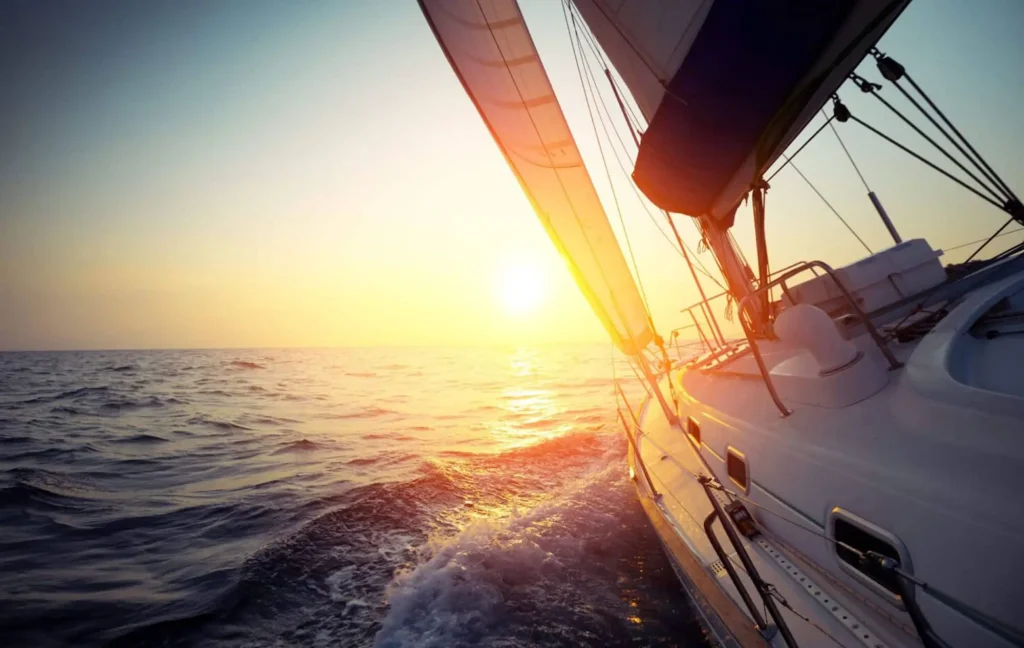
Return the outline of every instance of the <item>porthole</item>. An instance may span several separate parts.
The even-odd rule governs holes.
[[[726,465],[727,473],[731,481],[739,487],[746,493],[749,493],[749,473],[747,461],[745,455],[731,446],[727,447]]]
[[[686,420],[686,432],[694,441],[699,446],[701,443],[701,433],[700,426],[693,418],[688,416]]]
[[[895,560],[903,571],[912,572],[909,556],[906,547],[896,536],[861,518],[838,507],[830,512],[828,531],[830,536],[837,543],[830,543],[840,567],[859,581],[893,604],[901,605],[899,577],[894,572],[884,569],[872,561],[862,561],[858,552],[874,552]]]

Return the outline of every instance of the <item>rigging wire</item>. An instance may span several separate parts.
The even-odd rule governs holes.
[[[1000,209],[1004,209],[1004,205],[983,193],[976,188],[968,184],[932,162],[897,141],[891,137],[883,133],[863,120],[851,114],[849,118],[910,155],[921,162],[937,171],[987,202]]]
[[[835,115],[831,116],[833,117],[828,118],[827,122],[847,157],[861,181],[865,189],[868,193],[872,192],[857,164],[849,151],[835,126],[831,122]],[[820,112],[824,117],[826,114],[823,107]]]
[[[989,241],[993,239],[1017,233],[1024,232],[1024,227],[1004,232],[999,231],[993,236],[987,237],[964,243],[951,247],[944,247],[943,251],[948,252],[966,247],[985,241]],[[1010,222],[1014,222],[1012,218]]]
[[[878,67],[884,77],[893,83],[909,102],[922,113],[935,128],[952,143],[965,159],[990,182],[992,187],[981,180],[943,147],[879,94],[882,86],[868,81],[854,73],[849,76],[861,90],[873,96],[979,185],[988,195],[907,147],[854,115],[840,103],[837,96],[833,97],[837,109],[842,108],[845,115],[840,121],[852,120],[859,124],[992,205],[1010,214],[1011,218],[986,239],[960,266],[968,264],[1014,220],[1023,221],[1020,203],[1015,196],[965,138],[952,124],[924,92],[906,73],[903,67],[874,48],[871,53],[878,59]],[[913,87],[967,148],[973,156],[914,99],[898,82],[901,77],[906,77]],[[1019,253],[1024,246],[1017,246],[985,261],[989,263]]]
[[[808,624],[820,632],[826,637],[842,648],[848,648],[848,646],[839,641],[835,636],[806,616],[797,611],[778,590],[775,585],[769,582],[764,582],[767,594],[794,615]],[[746,572],[745,566],[732,553],[726,557],[734,566],[739,568]],[[766,607],[762,599],[762,616],[767,616]]]
[[[1010,188],[975,149],[931,99],[918,85],[907,71],[903,68],[902,75],[951,130],[973,154],[974,158],[965,153],[965,157],[977,165],[979,162],[983,171],[988,170],[986,177],[990,178],[999,187],[1012,198],[1016,200],[1016,196]],[[871,53],[877,57],[887,58],[875,47]],[[909,94],[895,81],[893,83],[910,99]],[[954,139],[940,127],[946,137],[955,143]]]
[[[662,88],[666,96],[670,97],[686,106],[688,102],[670,89],[667,82],[659,75],[647,58],[626,35],[618,22],[608,15],[606,8],[596,1],[593,5],[616,31],[620,37],[629,47]],[[703,7],[711,0],[704,0],[691,17],[684,29],[680,41],[690,30],[695,25]],[[680,45],[677,40],[676,46]]]
[[[873,255],[873,251],[848,223],[805,175],[791,162],[791,158],[787,156],[783,152],[782,156],[790,167],[799,175],[842,223],[866,250]]]
[[[597,89],[597,83],[590,70],[587,57],[581,46],[580,50],[588,80],[592,84],[591,89],[592,94],[600,100],[595,103],[597,113],[617,164],[624,175],[629,178],[629,173],[608,133],[601,111],[603,109],[611,128],[611,132],[615,134],[624,155],[629,159],[629,149],[622,136],[615,127],[615,120],[611,118],[611,113]],[[679,249],[677,245],[662,228],[646,200],[630,178],[628,183],[637,199],[658,231],[674,250],[685,259],[686,255]],[[721,289],[725,290],[724,286],[714,277],[692,249],[687,246],[686,250],[696,261],[699,267],[697,269]],[[606,73],[610,71],[602,55],[593,42],[589,40],[588,44],[595,57],[598,65],[602,66]],[[577,30],[577,37],[582,44],[583,39],[579,39],[579,30],[587,35],[587,29]],[[613,77],[609,74],[614,90],[618,91]],[[665,210],[661,210],[667,219],[669,215]],[[622,102],[628,107],[627,103]],[[570,12],[572,7],[570,3]]]
[[[841,642],[833,635],[812,620],[795,609],[777,590],[774,585],[767,583],[769,591],[769,595],[796,616],[820,632],[826,637],[842,648],[847,648],[847,646]]]
[[[894,81],[893,84],[915,108],[929,120],[934,127],[948,139],[964,158],[971,162],[992,185],[1007,195],[1009,200],[1013,198],[1013,193],[994,173],[984,160],[979,155],[977,160],[970,155],[908,92],[899,83]],[[931,101],[925,93],[919,89],[910,78],[908,74],[903,74],[951,128],[952,125]],[[966,139],[963,139],[964,143],[970,146]],[[960,133],[953,128],[958,134]]]
[[[858,75],[852,73],[850,77],[862,91],[870,94],[885,106],[908,126],[928,142],[963,172],[992,196],[998,205],[1000,201],[1005,201],[1005,197],[975,175],[960,161],[907,117],[902,112],[881,96],[878,90],[881,86],[869,82]],[[925,114],[941,132],[946,133],[926,113]],[[908,96],[911,102],[916,106],[916,102]]]
[[[600,65],[607,70],[611,68],[610,63],[604,55],[601,49],[596,42],[596,39],[579,10],[570,0],[564,0],[569,6],[569,11],[574,11],[580,22],[583,26],[582,32],[586,39],[588,46],[595,55]],[[643,131],[641,118],[636,115],[631,104],[625,101],[629,115],[632,119],[632,124],[639,133]],[[623,92],[618,82],[614,78],[610,81],[619,93]]]
[[[697,288],[702,298],[703,307],[702,312],[708,320],[710,327],[721,337],[719,328],[707,304],[703,289],[696,274],[698,270],[724,291],[722,284],[710,274],[698,258],[697,262],[700,268],[695,268],[690,259],[692,253],[680,236],[667,211],[661,210],[676,237],[677,244],[674,244],[661,227],[647,203],[630,177],[620,157],[619,152],[609,134],[609,125],[627,160],[629,156],[629,152],[622,136],[615,127],[615,122],[608,107],[600,93],[596,76],[592,70],[577,30],[577,38],[580,42],[580,56],[591,94],[595,99],[595,111],[616,162],[638,201],[644,209],[655,228],[676,252],[681,255],[692,275]],[[638,148],[639,142],[627,115],[626,120]],[[612,89],[621,107],[623,105],[613,81]],[[604,71],[608,79],[612,81],[610,70],[605,66]],[[601,63],[600,53],[594,52],[599,66]],[[620,211],[620,221],[625,232],[626,226]],[[656,360],[654,364],[657,366],[661,362]],[[670,390],[674,389],[670,381]]]
[[[577,44],[579,44],[582,55],[582,45],[579,41],[579,35],[574,15],[568,15],[563,4],[563,14],[568,31],[570,17],[572,22],[572,29],[569,33],[578,75],[586,103],[589,116],[609,187],[612,195],[614,204],[623,232],[624,238],[644,305],[647,312],[648,320],[651,320],[651,311],[643,283],[636,260],[615,189],[611,174],[597,128],[597,122],[594,118],[594,111],[591,105],[591,98],[587,90],[588,86],[584,79],[583,67],[577,54]],[[607,129],[603,129],[607,138]],[[650,328],[654,329],[653,321]],[[602,128],[604,124],[602,119]]]
[[[587,23],[579,12],[579,8],[574,6],[571,0],[564,0],[570,11],[574,11],[583,27],[582,31],[589,47],[597,60],[598,65],[602,66],[609,79],[614,92],[618,98],[624,94],[610,71],[610,66]],[[636,116],[631,104],[620,99],[632,117],[632,123],[627,115],[627,121],[635,140],[637,132],[642,135],[643,129],[641,119]],[[687,246],[686,250],[696,261],[699,267],[697,270],[709,278],[722,290],[727,290],[707,269],[697,254]],[[657,220],[648,206],[648,202],[638,191],[631,178],[629,184],[652,220],[657,225]],[[701,239],[698,245],[698,252],[706,251],[706,235],[696,219],[691,219],[696,230]],[[629,159],[628,147],[623,143],[622,138],[614,126],[615,122],[610,116],[602,97],[601,104],[609,115],[609,120],[627,159]],[[674,231],[676,229],[668,212],[664,209],[660,209]],[[703,0],[698,12],[707,4],[708,0]],[[628,177],[631,176],[619,162],[624,174]],[[687,254],[681,253],[684,259],[690,264]],[[663,233],[661,234],[675,247],[671,240]],[[692,20],[686,29],[687,31],[694,24]],[[679,244],[685,246],[684,242],[679,237]],[[639,140],[636,146],[639,150]]]
[[[789,159],[777,168],[769,177],[764,180],[767,184],[786,167],[805,147],[813,141],[816,137],[826,126],[830,124],[834,117],[827,117],[826,122],[819,127],[789,158]]]
[[[1012,216],[1007,221],[990,236],[965,260],[964,264],[971,262],[991,241],[1000,236],[1002,231],[1015,220]]]

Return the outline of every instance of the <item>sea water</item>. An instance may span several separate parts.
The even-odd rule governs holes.
[[[582,345],[561,347],[114,351],[0,354],[0,642],[5,646],[698,646],[703,642],[700,627],[638,502],[625,462],[626,443],[616,418],[610,348]]]

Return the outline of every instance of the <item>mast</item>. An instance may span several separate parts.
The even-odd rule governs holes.
[[[698,218],[698,222],[702,235],[718,264],[721,272],[726,281],[734,301],[738,303],[745,297],[753,292],[752,273],[736,246],[727,229],[723,229],[722,224],[708,215],[704,215]],[[753,320],[760,321],[760,317],[752,316]]]

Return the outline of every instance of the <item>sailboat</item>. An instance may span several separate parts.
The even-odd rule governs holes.
[[[944,136],[928,140],[967,173],[970,183],[881,132],[876,133],[1005,212],[1008,224],[1024,224],[1024,207],[1011,189],[897,61],[875,47],[910,0],[573,0],[562,5],[568,28],[598,47],[609,63],[607,78],[638,148],[631,175],[636,186],[664,215],[686,256],[676,224],[692,220],[728,286],[720,301],[727,302],[743,333],[729,338],[694,272],[702,300],[688,309],[702,344],[698,354],[675,358],[650,316],[515,0],[419,0],[429,26],[591,307],[645,385],[647,397],[632,403],[617,383],[616,402],[628,445],[629,470],[642,504],[714,646],[1024,647],[1024,506],[1024,336],[1024,246],[947,267],[924,238],[903,241],[876,195],[869,196],[894,245],[841,268],[814,258],[771,273],[764,225],[768,170],[800,153],[791,148],[822,108],[831,111],[828,124],[862,120],[841,101],[840,86],[877,94],[881,84],[855,74],[860,62],[874,58],[881,81],[891,84]],[[757,250],[756,271],[746,262],[730,232],[741,204],[751,202]]]

